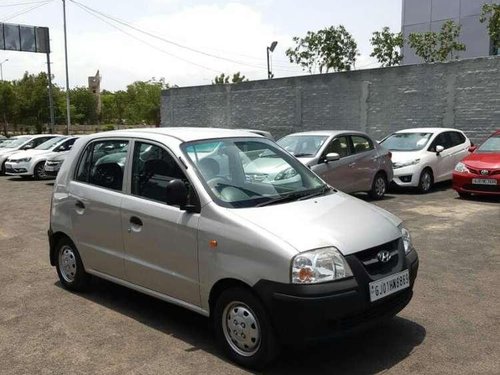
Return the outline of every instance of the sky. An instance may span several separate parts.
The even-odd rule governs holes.
[[[344,25],[356,40],[360,54],[357,58],[356,69],[376,68],[379,64],[369,56],[371,49],[369,40],[373,32],[388,26],[396,33],[401,29],[401,0],[234,0],[230,1],[216,0],[66,0],[69,75],[70,87],[87,86],[87,77],[94,75],[99,68],[102,78],[101,88],[113,91],[123,89],[133,81],[164,78],[170,85],[187,86],[211,84],[215,76],[223,72],[231,74],[239,71],[251,80],[267,79],[266,48],[273,41],[279,42],[272,55],[272,70],[276,78],[306,74],[300,67],[288,61],[285,51],[294,45],[292,38],[330,26]],[[0,0],[0,22],[24,24],[49,27],[51,42],[51,66],[55,84],[65,87],[64,45],[62,0]],[[0,50],[0,62],[9,59],[2,66],[4,80],[20,79],[25,71],[36,73],[46,70],[46,55],[41,54]]]

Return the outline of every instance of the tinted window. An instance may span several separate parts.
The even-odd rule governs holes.
[[[132,194],[157,201],[166,202],[166,187],[169,182],[175,179],[180,179],[184,181],[188,184],[186,177],[179,166],[171,155],[161,147],[151,144],[140,142],[136,142],[134,148],[132,178],[132,186],[131,190]]]
[[[449,138],[448,133],[450,132],[443,132],[436,137],[429,148],[429,151],[431,151],[435,152],[436,148],[437,145],[443,146],[445,150],[446,149],[451,147],[451,141]]]
[[[64,142],[53,150],[57,152],[67,151],[71,149],[73,145],[77,138],[73,138]]]
[[[32,146],[35,147],[39,146],[40,145],[53,138],[54,137],[40,137],[32,140]]]
[[[76,174],[76,180],[115,190],[122,190],[123,180],[123,172],[128,146],[128,141],[118,140],[106,140],[94,142],[87,146],[81,158]]]
[[[456,146],[464,143],[466,140],[463,134],[462,134],[458,132],[449,132],[449,135],[451,140],[451,144],[452,146]]]
[[[342,158],[349,155],[350,153],[348,139],[345,135],[341,137],[337,137],[333,139],[327,147],[324,153],[325,156],[330,153],[335,153],[339,154],[341,158]]]
[[[362,136],[353,135],[351,137],[354,150],[354,153],[360,153],[368,151],[373,149],[373,145],[371,141],[367,138]]]

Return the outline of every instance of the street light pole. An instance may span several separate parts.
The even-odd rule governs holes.
[[[6,59],[0,63],[0,80],[3,81],[3,64],[9,60],[7,59]]]
[[[70,96],[69,81],[68,64],[67,41],[66,18],[66,13],[65,0],[62,0],[63,6],[64,33],[64,38],[65,60],[66,82],[66,104],[67,132],[68,136],[70,133],[70,127],[71,123],[70,114]]]
[[[266,47],[267,57],[267,63],[268,79],[272,79],[273,77],[273,76],[270,65],[270,52],[272,53],[276,47],[276,46],[278,43],[277,41],[273,41],[271,44],[271,46]]]

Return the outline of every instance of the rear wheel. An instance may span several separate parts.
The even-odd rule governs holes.
[[[67,289],[77,291],[82,291],[87,288],[90,280],[90,275],[85,270],[78,251],[73,243],[67,238],[63,238],[57,243],[56,248],[57,259],[56,268],[61,284]]]
[[[431,190],[433,183],[433,177],[432,173],[430,169],[427,168],[422,171],[419,180],[418,188],[419,192],[424,194],[429,192]]]
[[[4,161],[0,166],[0,175],[4,175],[5,173],[5,167],[6,161]]]
[[[44,168],[45,164],[45,162],[41,162],[37,164],[34,169],[34,178],[37,180],[39,180],[47,178],[47,175]]]
[[[383,173],[378,173],[375,177],[373,181],[371,190],[368,193],[371,198],[379,200],[383,198],[387,190],[387,179]]]
[[[278,345],[268,316],[262,304],[249,290],[242,288],[233,288],[223,291],[216,302],[214,316],[214,325],[217,342],[229,358],[240,365],[254,369],[261,369],[275,358],[278,352]]]

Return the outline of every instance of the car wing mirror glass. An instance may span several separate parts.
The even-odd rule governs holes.
[[[337,153],[328,153],[325,157],[325,162],[329,162],[338,160],[340,159],[340,155]]]

